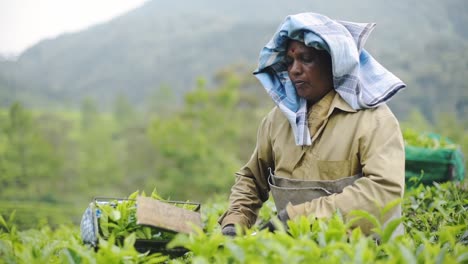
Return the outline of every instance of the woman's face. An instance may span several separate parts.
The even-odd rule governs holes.
[[[331,58],[327,51],[322,50],[318,50],[314,48],[305,46],[304,43],[294,40],[290,40],[288,44],[287,52],[285,60],[289,76],[294,85],[299,96],[306,99],[310,104],[314,104],[329,92],[333,87],[333,80],[331,62]]]

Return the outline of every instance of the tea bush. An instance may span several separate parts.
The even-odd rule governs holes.
[[[338,212],[332,218],[324,220],[303,217],[289,222],[289,229],[271,233],[264,230],[258,230],[257,225],[240,236],[232,238],[223,236],[216,221],[228,204],[222,203],[205,204],[202,209],[204,227],[189,235],[179,234],[169,243],[168,247],[184,247],[190,251],[181,257],[172,258],[161,253],[141,253],[135,250],[134,245],[137,237],[135,232],[129,232],[122,243],[117,243],[112,233],[107,240],[100,240],[98,251],[82,244],[78,227],[65,225],[53,230],[46,225],[36,229],[17,231],[13,214],[8,217],[0,217],[0,263],[328,263],[468,263],[468,192],[452,182],[430,186],[420,186],[414,189],[408,190],[402,203],[404,215],[402,220],[406,230],[405,235],[394,237],[390,235],[396,225],[381,226],[378,222],[374,232],[380,235],[380,240],[363,235],[360,229],[350,229],[350,222],[345,222]],[[259,222],[267,221],[275,212],[271,202],[267,202],[260,212]],[[372,220],[372,216],[360,212],[355,215]]]

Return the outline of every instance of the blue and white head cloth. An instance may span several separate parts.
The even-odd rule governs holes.
[[[286,66],[283,62],[286,54],[286,47],[289,39],[301,41],[307,46],[328,51],[331,56],[334,88],[339,95],[354,109],[374,108],[387,101],[400,90],[406,87],[404,83],[381,65],[366,51],[362,48],[369,35],[375,26],[375,23],[357,23],[333,20],[323,15],[312,13],[302,13],[288,16],[280,26],[272,38],[260,52],[258,67],[254,73],[277,105],[283,112],[291,124],[295,138],[296,145],[311,145],[311,136],[308,128],[306,115],[307,109],[306,99],[298,97],[295,88],[288,75]]]

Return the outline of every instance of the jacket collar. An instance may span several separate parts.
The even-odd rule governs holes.
[[[353,109],[340,95],[340,94],[334,91],[333,91],[335,94],[332,102],[330,106],[329,111],[327,116],[329,117],[334,110],[336,108],[346,112],[352,112],[350,113],[357,112],[357,110]]]

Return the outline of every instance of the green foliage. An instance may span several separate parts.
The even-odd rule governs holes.
[[[112,175],[112,179],[121,179],[123,176],[119,166],[117,157],[118,151],[118,146],[113,139],[112,136],[116,129],[116,124],[111,116],[99,114],[95,101],[88,99],[83,102],[81,113],[81,128],[79,138],[75,140],[77,144],[76,161],[78,166],[77,170],[82,175],[86,175],[88,182],[79,182],[86,185],[81,188],[89,186],[104,186],[107,182],[107,177],[102,176]]]
[[[438,241],[438,236],[437,231],[442,231],[447,232],[446,227],[466,229],[468,225],[468,221],[466,204],[468,200],[468,192],[461,189],[452,183],[439,184],[435,183],[433,187],[430,187],[421,185],[414,189],[408,191],[407,198],[404,202],[405,213],[407,218],[406,225],[411,235],[416,238],[422,233],[425,237],[431,241]],[[464,243],[468,243],[466,236]],[[420,217],[422,215],[425,217]]]
[[[351,222],[345,223],[339,213],[327,220],[302,217],[288,222],[289,229],[287,233],[281,230],[275,233],[270,233],[265,230],[259,231],[256,226],[251,230],[247,230],[245,235],[232,238],[220,236],[219,230],[209,233],[199,232],[189,235],[178,235],[169,246],[183,246],[190,249],[192,253],[190,263],[346,263],[460,263],[467,260],[468,247],[467,234],[468,211],[462,206],[467,200],[467,192],[459,188],[452,183],[430,187],[425,187],[426,191],[417,190],[407,193],[403,202],[404,212],[408,212],[403,219],[396,219],[396,224],[403,220],[406,227],[406,234],[402,236],[392,237],[390,235],[395,226],[389,225],[382,230],[380,241],[376,242],[373,238],[364,236],[359,229],[350,230]],[[426,202],[420,203],[417,212],[411,211],[410,207],[415,205],[414,201],[418,195],[429,197],[428,192],[436,195],[432,198],[435,203],[439,203],[446,199],[452,199],[443,206],[445,210],[450,210],[452,221],[442,221],[441,225],[434,221],[431,229],[421,228],[413,224],[435,216],[438,220],[447,217],[439,210],[429,210],[434,205]],[[401,201],[396,201],[381,209],[383,214]],[[358,212],[354,215],[370,217],[362,212]],[[375,226],[381,227],[380,222],[375,218]]]
[[[5,188],[0,193],[1,202],[0,213],[9,214],[16,208],[19,216],[17,223],[20,227],[36,227],[46,222],[54,226],[58,223],[79,222],[83,208],[94,196],[123,197],[132,190],[160,186],[161,195],[176,200],[192,200],[202,202],[215,194],[226,195],[234,179],[233,174],[251,153],[255,140],[256,125],[265,111],[244,101],[250,91],[240,90],[241,83],[246,82],[236,72],[227,71],[217,79],[217,88],[209,88],[201,78],[193,92],[187,94],[185,105],[174,112],[143,114],[130,106],[123,97],[116,101],[115,111],[111,113],[100,112],[95,101],[91,99],[83,100],[81,112],[44,112],[25,108],[19,103],[12,105],[10,110],[0,110],[0,181]]]
[[[0,217],[0,232],[0,263],[18,263],[22,264],[33,263],[162,263],[169,258],[158,254],[139,253],[134,247],[135,239],[135,234],[131,234],[126,238],[120,247],[115,245],[113,236],[107,240],[101,240],[97,251],[82,244],[78,229],[74,226],[67,226],[63,225],[54,230],[47,226],[37,229],[33,229],[22,231],[18,231],[13,223],[13,216],[7,221]]]
[[[7,194],[10,190],[19,189],[23,190],[23,193],[15,193],[21,198],[27,196],[29,192],[33,192],[38,197],[46,197],[48,188],[45,183],[52,178],[59,172],[60,162],[59,158],[54,152],[54,148],[51,142],[48,142],[41,133],[32,116],[20,103],[15,103],[10,108],[7,116],[0,125],[0,182]],[[41,178],[41,181],[36,180]]]
[[[32,201],[25,200],[25,201],[2,201],[0,203],[0,214],[8,215],[15,212],[15,225],[21,228],[39,228],[45,225],[48,225],[54,227],[65,224],[71,224],[74,219],[69,216],[77,215],[82,212],[82,208],[76,208],[75,205],[67,203],[62,203],[46,201],[42,202]]]
[[[54,230],[46,226],[36,229],[18,231],[14,223],[14,214],[7,219],[0,217],[0,258],[5,263],[160,263],[335,263],[464,263],[468,261],[468,212],[465,205],[468,200],[468,192],[453,183],[448,183],[432,186],[423,186],[406,193],[403,202],[403,222],[406,228],[406,233],[400,237],[382,236],[379,242],[372,237],[363,235],[359,228],[350,230],[351,222],[345,222],[340,214],[336,214],[329,219],[319,219],[303,217],[288,222],[288,232],[282,230],[272,233],[265,230],[258,230],[258,225],[246,230],[244,234],[233,238],[223,236],[217,223],[212,220],[219,217],[226,205],[215,203],[207,205],[203,213],[204,227],[191,234],[177,234],[170,243],[168,247],[183,247],[191,251],[180,257],[174,257],[160,253],[140,253],[135,250],[134,246],[138,238],[135,232],[128,232],[122,244],[116,243],[116,239],[113,235],[99,241],[99,249],[96,251],[81,244],[77,228],[73,226],[61,226]],[[267,206],[266,211],[259,215],[267,219],[259,219],[259,223],[266,221],[272,214],[271,207]],[[382,214],[400,202],[396,201],[382,208]],[[392,227],[387,226],[383,231],[388,233]],[[376,225],[381,226],[377,219]]]
[[[195,89],[187,94],[184,106],[173,112],[151,114],[152,119],[127,105],[123,97],[112,114],[99,112],[92,99],[85,101],[81,112],[44,112],[28,109],[18,103],[7,110],[0,111],[0,181],[4,187],[0,193],[0,213],[9,215],[15,208],[18,216],[16,222],[20,228],[41,226],[48,223],[52,226],[70,222],[79,223],[84,206],[95,196],[123,197],[133,190],[159,186],[161,196],[173,200],[192,200],[202,202],[212,197],[226,197],[234,179],[233,174],[250,156],[254,146],[257,126],[261,118],[272,105],[254,101],[256,91],[249,88],[251,80],[244,78],[244,68],[238,66],[221,72],[216,78],[216,88],[209,88],[204,80],[200,79]],[[467,153],[468,147],[466,122],[457,121],[453,116],[441,116],[440,121],[433,125],[416,112],[412,115],[420,121],[414,123],[412,119],[402,123],[403,131],[435,132],[448,137]],[[123,113],[128,110],[135,113],[127,115]],[[272,213],[264,210],[266,215]]]
[[[119,94],[114,103],[114,118],[117,124],[118,124],[123,127],[128,127],[132,125],[130,124],[136,120],[135,114],[136,115],[135,111],[125,95]]]
[[[217,90],[210,91],[205,86],[205,81],[200,79],[195,90],[187,94],[185,98],[186,109],[168,117],[161,117],[153,121],[149,127],[148,134],[155,148],[160,154],[156,162],[156,169],[158,173],[158,181],[162,182],[163,186],[172,190],[171,195],[185,199],[201,199],[208,191],[212,194],[222,193],[229,187],[229,183],[232,179],[227,180],[223,175],[229,175],[240,167],[238,143],[242,135],[246,120],[249,115],[248,111],[236,108],[240,102],[239,95],[239,82],[235,75],[230,75]],[[190,196],[185,195],[190,188]]]
[[[425,148],[430,149],[437,149],[441,148],[450,149],[456,149],[458,146],[446,138],[442,137],[432,134],[422,134],[412,129],[408,128],[403,131],[403,137],[406,145]]]
[[[136,239],[157,240],[167,241],[174,237],[175,233],[170,231],[154,227],[144,226],[137,225],[136,212],[136,200],[137,196],[147,197],[145,193],[136,191],[127,198],[129,199],[102,201],[96,201],[93,205],[95,210],[99,212],[98,222],[99,228],[99,232],[102,238],[107,239],[111,237],[115,238],[117,242],[125,241],[124,239],[134,233]],[[189,210],[195,210],[198,205],[187,203],[172,203],[176,206]],[[169,202],[160,197],[154,189],[150,196],[151,198],[165,202]]]

